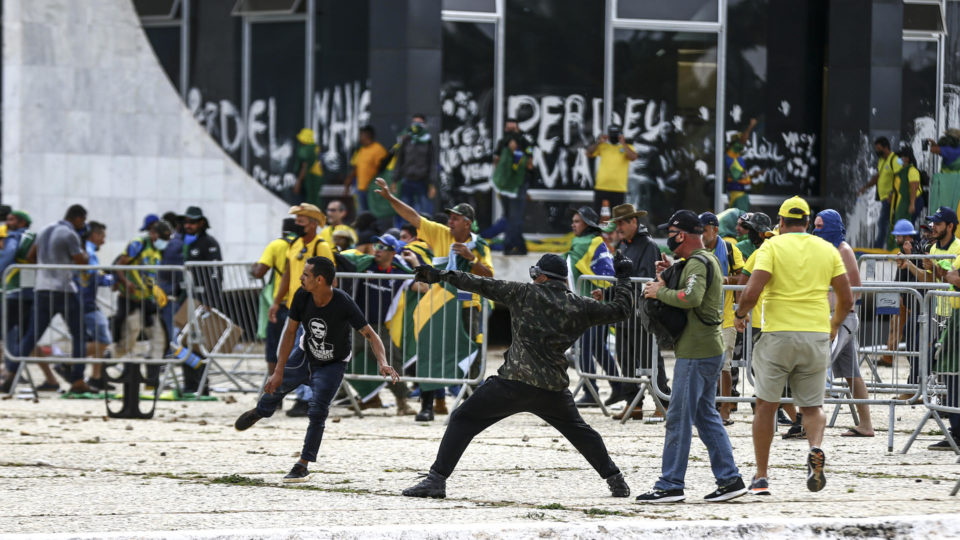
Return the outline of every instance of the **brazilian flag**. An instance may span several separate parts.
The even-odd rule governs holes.
[[[416,336],[416,377],[445,378],[461,378],[467,374],[479,351],[479,345],[471,339],[464,326],[462,318],[462,299],[458,297],[458,290],[445,282],[432,285],[428,292],[420,298],[416,305],[411,311],[412,334]],[[421,383],[420,388],[426,391],[444,388],[444,384]]]

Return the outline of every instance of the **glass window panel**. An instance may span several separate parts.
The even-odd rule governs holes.
[[[911,30],[935,32],[942,32],[944,29],[940,6],[937,4],[920,4],[904,3],[903,16],[903,30]]]
[[[295,136],[304,126],[305,25],[301,22],[278,23],[258,23],[251,26],[250,100],[247,117],[247,139],[249,146],[249,169],[254,178],[269,189],[291,201],[295,198],[291,190],[296,177],[292,167],[297,146]]]
[[[492,174],[491,154],[493,142],[494,117],[495,23],[443,22],[443,55],[441,97],[441,129],[438,139],[440,168],[441,192],[449,195],[456,202],[471,202],[477,211],[478,225],[482,228],[489,226],[491,215],[490,178]]]
[[[496,0],[443,0],[442,5],[442,10],[462,11],[485,12],[496,13]]]
[[[617,18],[624,18],[664,20],[718,22],[718,0],[617,0]]]
[[[624,136],[633,143],[639,158],[631,164],[627,200],[650,212],[647,218],[654,223],[663,223],[675,209],[686,208],[699,212],[713,207],[713,174],[715,158],[715,113],[717,74],[717,35],[635,30],[616,30],[614,46],[614,104],[612,122],[621,126]]]
[[[178,0],[134,0],[134,6],[137,12],[140,17],[171,18],[176,15],[175,11],[179,3]]]
[[[144,31],[164,71],[176,89],[180,92],[180,74],[181,30],[179,26],[161,27],[154,27],[146,26]]]
[[[937,139],[936,126],[937,66],[937,43],[933,41],[903,41],[903,48],[901,118],[901,140],[903,144],[910,145],[922,168],[932,170],[933,163],[930,154],[922,151],[922,139]]]
[[[508,0],[506,4],[505,83],[505,116],[517,117],[521,128],[535,144],[534,157],[535,164],[531,187],[542,189],[592,191],[594,171],[591,161],[587,159],[585,149],[601,132],[603,86],[604,30],[604,2],[575,0]],[[570,221],[566,211],[571,202],[549,202],[527,206],[525,231],[548,233],[565,233],[570,231]]]
[[[745,168],[752,181],[751,193],[767,195],[820,195],[820,143],[827,4],[826,0],[815,0],[799,3],[764,0],[730,0],[728,7],[728,32],[725,113],[726,143],[746,129],[751,118],[757,118],[757,125],[748,140],[742,157]]]

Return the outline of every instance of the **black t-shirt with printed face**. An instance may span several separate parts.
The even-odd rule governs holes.
[[[309,292],[301,288],[295,293],[289,313],[289,318],[303,325],[303,339],[302,346],[308,358],[314,363],[327,363],[337,361],[349,361],[351,354],[351,327],[355,330],[360,330],[368,324],[357,304],[345,293],[338,289],[333,289],[333,297],[327,305],[322,307],[317,306]]]

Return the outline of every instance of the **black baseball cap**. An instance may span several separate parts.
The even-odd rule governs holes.
[[[667,222],[658,226],[658,230],[667,230],[671,227],[675,227],[685,232],[693,234],[703,234],[703,226],[698,215],[692,211],[688,210],[677,210]]]
[[[958,218],[956,212],[951,208],[947,206],[942,206],[938,208],[937,212],[928,216],[927,219],[935,224],[940,222],[958,224]]]

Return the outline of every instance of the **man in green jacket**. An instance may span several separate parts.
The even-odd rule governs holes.
[[[661,476],[651,491],[637,497],[637,502],[656,503],[684,501],[684,479],[689,456],[693,424],[697,427],[699,436],[707,449],[718,489],[704,497],[709,502],[726,501],[742,495],[747,491],[733,457],[731,444],[715,404],[717,385],[723,364],[723,347],[721,331],[723,297],[722,286],[723,273],[714,254],[703,246],[701,237],[703,227],[697,214],[688,210],[679,210],[659,229],[668,231],[668,246],[677,257],[685,259],[678,290],[668,288],[660,274],[668,266],[666,262],[658,263],[658,280],[646,284],[644,296],[687,311],[687,323],[676,344],[676,359],[670,405],[667,414]]]

